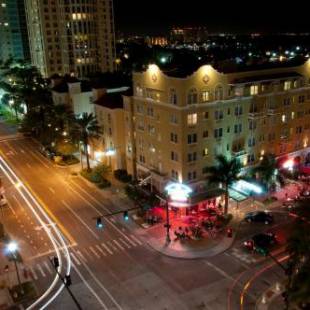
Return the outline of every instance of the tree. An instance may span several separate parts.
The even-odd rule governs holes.
[[[253,170],[254,173],[259,175],[259,177],[263,183],[264,183],[268,190],[269,190],[271,186],[275,181],[279,181],[281,185],[282,183],[283,185],[283,178],[281,174],[277,168],[277,162],[275,156],[275,155],[268,153],[263,156],[263,157],[261,161],[258,166],[254,167]]]
[[[98,138],[101,131],[96,118],[92,113],[88,114],[89,113],[83,113],[81,117],[75,117],[76,131],[80,141],[82,142],[87,163],[87,171],[90,171],[89,155],[88,150],[89,140],[92,138]]]
[[[73,143],[70,141],[68,141],[64,139],[62,140],[57,142],[56,145],[56,152],[68,157],[72,158],[72,154],[76,152],[77,150],[77,146]]]
[[[18,99],[18,101],[25,104],[27,109],[27,113],[37,105],[38,101],[34,100],[34,99],[39,91],[46,89],[46,82],[41,75],[37,68],[32,66],[26,65],[21,65],[17,64],[11,67],[2,74],[2,78],[0,82],[0,87],[7,92],[12,95],[13,99]],[[38,102],[41,104],[43,102]]]
[[[241,163],[238,159],[234,157],[230,159],[223,155],[217,155],[216,158],[217,164],[213,166],[205,168],[208,174],[207,179],[212,183],[222,183],[224,187],[225,193],[225,206],[224,213],[226,214],[228,213],[229,193],[229,187],[234,181],[238,180],[242,167]]]
[[[310,238],[309,231],[310,219],[309,200],[298,202],[297,215],[287,243],[287,251],[290,256],[288,272],[288,279],[286,289],[288,303],[299,306],[306,304],[309,308],[310,302]]]

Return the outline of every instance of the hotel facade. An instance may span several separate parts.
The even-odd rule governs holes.
[[[150,65],[146,71],[133,73],[133,97],[124,97],[125,142],[126,164],[127,171],[140,179],[146,179],[161,193],[166,184],[172,180],[188,184],[197,192],[205,191],[206,182],[205,168],[216,163],[216,155],[221,154],[238,157],[245,167],[257,164],[265,153],[274,153],[277,157],[288,156],[299,156],[304,160],[309,152],[310,122],[310,60],[301,66],[234,73],[221,73],[209,65],[202,66],[195,72],[189,75],[177,72],[164,73],[155,65]]]

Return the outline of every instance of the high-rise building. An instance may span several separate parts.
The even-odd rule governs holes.
[[[29,35],[30,48],[32,63],[39,68],[44,76],[50,76],[54,74],[70,74],[82,77],[94,72],[99,72],[114,71],[115,62],[115,41],[113,3],[112,0],[87,0],[83,1],[63,0],[25,0]]]
[[[28,37],[26,22],[24,2],[23,0],[5,0],[1,1],[0,8],[0,59],[4,61],[10,58],[21,59],[30,60],[29,50]]]

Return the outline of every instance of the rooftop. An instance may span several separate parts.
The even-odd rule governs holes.
[[[110,109],[122,109],[123,107],[123,96],[131,96],[132,94],[132,89],[130,88],[125,89],[127,90],[119,91],[114,91],[114,92],[110,90],[104,94],[97,100],[93,103]]]

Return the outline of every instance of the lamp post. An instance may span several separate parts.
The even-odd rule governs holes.
[[[170,233],[170,228],[171,228],[169,216],[169,204],[167,199],[166,202],[166,222],[165,226],[166,230],[166,242],[169,243],[171,242]]]
[[[18,248],[17,243],[13,241],[11,241],[7,246],[7,248],[11,255],[14,261],[16,272],[18,283],[20,290],[21,294],[24,294],[24,290],[23,290],[21,282],[18,268],[17,263],[17,259],[16,252]]]

